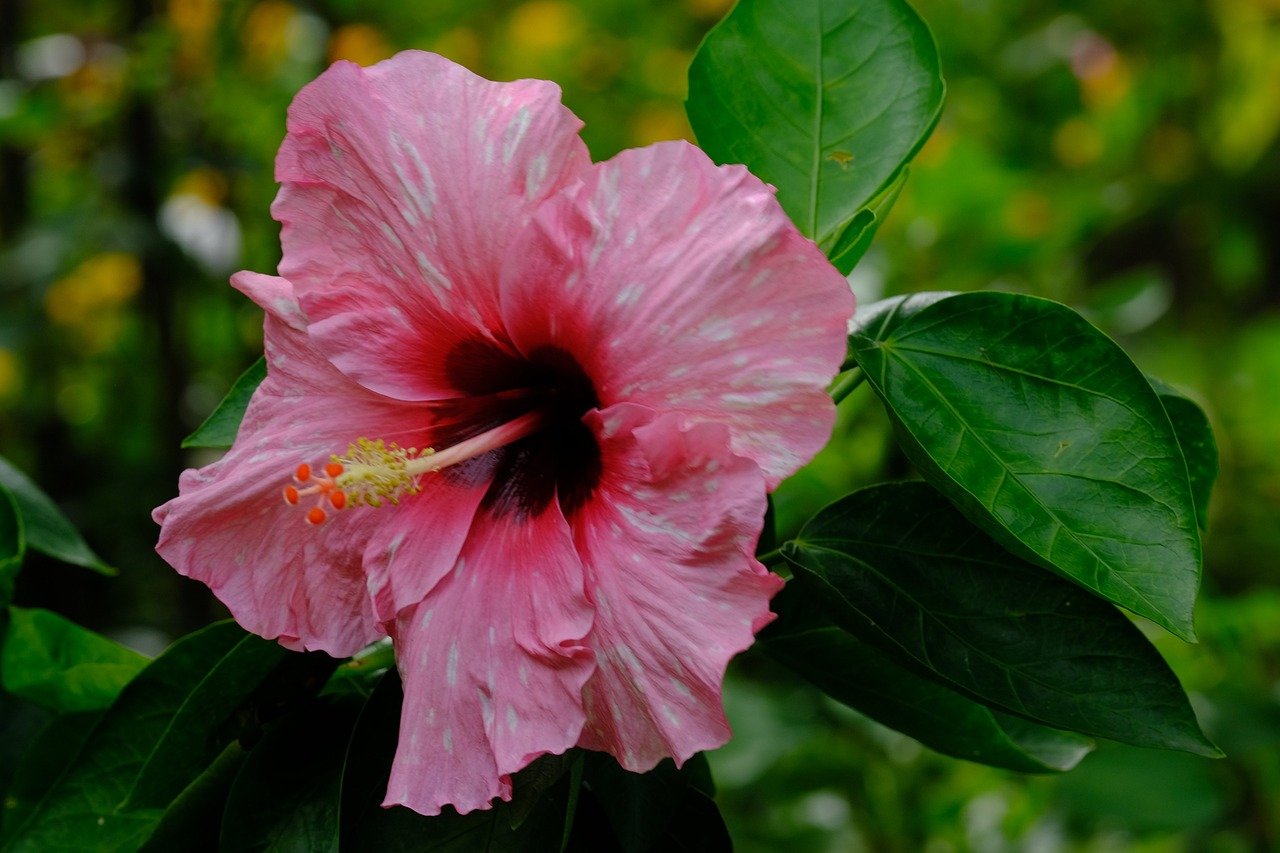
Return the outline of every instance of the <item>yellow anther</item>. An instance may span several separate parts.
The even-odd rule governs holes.
[[[341,473],[335,477],[335,485],[345,493],[350,504],[377,507],[386,501],[396,505],[402,496],[416,494],[420,489],[418,479],[424,468],[422,464],[410,464],[434,453],[432,449],[403,448],[393,443],[361,437],[354,444],[350,444],[344,456],[331,456],[331,462],[341,466]]]

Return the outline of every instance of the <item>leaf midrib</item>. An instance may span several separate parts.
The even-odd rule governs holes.
[[[951,627],[946,620],[934,618],[934,614],[926,609],[913,597],[872,565],[843,552],[815,545],[812,550],[822,551],[844,560],[849,560],[864,567],[873,575],[878,578],[904,600],[915,607],[918,621],[922,624],[927,622],[936,626],[982,660],[986,661],[1002,674],[1008,683],[1010,673],[1017,673],[1028,682],[1053,694],[1065,696],[1073,700],[1078,700],[1081,691],[1056,687],[1036,677],[1031,673],[1015,667],[1003,665],[988,652],[968,641]],[[917,660],[958,688],[976,695],[981,695],[935,669],[928,655],[922,660],[891,637],[893,643],[908,653],[913,660]],[[1024,703],[1021,708],[1000,702],[1002,706],[1042,724],[1070,728],[1060,722],[1047,720],[1026,708]],[[861,610],[824,577],[806,566],[808,571],[821,579],[824,586],[836,593],[845,605],[862,615]],[[1023,702],[1022,697],[1010,681],[1009,685],[1019,702]],[[1109,696],[1113,691],[1107,690]],[[1094,689],[1094,693],[1102,692]]]
[[[809,224],[808,232],[813,240],[819,241],[817,230],[819,187],[822,159],[822,127],[824,115],[825,94],[823,79],[823,45],[825,36],[824,19],[825,3],[821,0],[816,0],[817,25],[815,36],[815,67],[814,76],[815,94],[814,101],[815,107],[813,127],[812,162],[810,179]]]
[[[1144,594],[1135,587],[1115,568],[1092,548],[1084,542],[1046,505],[1038,494],[1023,482],[1021,478],[1010,469],[988,444],[977,430],[973,428],[954,406],[925,375],[907,360],[899,357],[898,362],[918,377],[938,402],[956,418],[964,431],[972,437],[1007,476],[1014,480],[1041,510],[1058,526],[1059,532],[1063,532],[1083,550],[1094,558],[1107,574],[1130,591],[1142,602],[1168,627],[1172,627],[1173,621]],[[1023,541],[996,517],[992,508],[947,472],[947,476],[956,485],[981,504],[991,515],[992,520],[1008,533]],[[893,349],[888,349],[885,360],[886,370],[888,362],[894,355]],[[1056,567],[1061,568],[1049,555],[1041,555]],[[883,388],[885,376],[883,371],[879,381]]]
[[[901,338],[888,347],[882,346],[878,348],[892,352],[905,351],[957,361],[973,363],[1002,372],[1037,380],[1051,385],[1070,389],[1114,403],[1132,414],[1145,424],[1155,429],[1156,425],[1151,422],[1147,416],[1137,410],[1129,403],[1100,390],[1083,386],[1057,378],[1047,376],[1018,368],[1003,362],[991,361],[974,356],[960,353],[929,349],[924,347],[901,343]]]

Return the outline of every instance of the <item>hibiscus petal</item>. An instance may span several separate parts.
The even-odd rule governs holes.
[[[758,462],[771,488],[813,456],[829,437],[835,409],[823,390],[845,356],[847,325],[854,301],[846,282],[813,244],[798,233],[775,200],[773,190],[739,166],[719,167],[688,143],[671,142],[623,152],[542,205],[513,248],[503,274],[502,309],[510,337],[524,353],[549,344],[571,351],[594,381],[602,406],[626,401],[685,414],[689,421],[716,421],[730,426],[734,451]]]
[[[508,243],[541,201],[590,167],[589,156],[577,133],[582,123],[560,102],[560,88],[547,81],[490,82],[439,56],[410,50],[368,69],[338,62],[298,94],[289,110],[288,131],[277,160],[277,178],[283,185],[272,212],[283,225],[281,274],[294,283],[319,345],[340,369],[370,389],[409,401],[452,396],[440,354],[459,341],[496,327],[498,273]]]
[[[598,666],[584,692],[588,720],[579,745],[610,752],[629,770],[644,772],[669,755],[679,764],[696,752],[724,744],[731,734],[722,709],[721,686],[729,659],[752,644],[755,632],[773,618],[767,602],[783,583],[752,557],[765,513],[764,478],[754,462],[731,453],[727,427],[714,423],[682,428],[676,416],[658,417],[638,406],[623,404],[588,415],[587,421],[600,439],[606,474],[597,496],[574,520],[576,542],[585,565],[596,616],[588,641]]]
[[[479,480],[459,479],[449,471],[421,478],[421,492],[394,510],[369,541],[364,562],[376,619],[388,623],[402,610],[419,602],[453,567],[490,483],[488,476]]]
[[[157,550],[178,572],[208,584],[245,628],[295,649],[322,650],[339,657],[353,653],[385,633],[374,616],[360,560],[366,543],[386,518],[369,508],[330,509],[328,521],[317,527],[305,522],[306,506],[286,506],[280,494],[298,463],[318,465],[359,436],[370,434],[410,445],[418,443],[428,419],[424,407],[377,396],[341,374],[312,346],[289,283],[285,279],[241,272],[232,281],[266,310],[265,332],[268,375],[253,396],[233,447],[222,459],[202,469],[185,471],[180,479],[180,496],[155,510],[154,519],[163,526]]]
[[[403,804],[423,814],[437,814],[446,803],[463,813],[488,806],[493,798],[511,799],[510,775],[543,754],[564,752],[578,741],[584,719],[580,690],[594,668],[590,654],[581,641],[591,627],[591,609],[584,594],[582,568],[574,549],[568,525],[554,503],[543,514],[523,518],[480,516],[453,571],[418,605],[402,612],[391,628],[405,689],[399,741],[385,804]]]

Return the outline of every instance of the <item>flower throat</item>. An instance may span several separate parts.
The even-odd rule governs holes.
[[[304,516],[309,523],[320,526],[334,512],[353,506],[378,507],[420,492],[424,476],[447,476],[463,482],[490,481],[481,505],[494,515],[537,515],[556,499],[565,515],[571,515],[594,491],[601,473],[600,451],[593,434],[582,422],[582,415],[600,405],[592,383],[572,355],[557,347],[541,347],[526,357],[516,356],[486,340],[469,340],[455,345],[445,360],[446,377],[460,396],[431,404],[433,422],[429,426],[430,443],[442,449],[403,447],[383,439],[359,438],[341,455],[335,454],[317,470],[305,462],[296,468],[292,482],[282,490],[285,502],[296,507],[305,498],[316,498]]]

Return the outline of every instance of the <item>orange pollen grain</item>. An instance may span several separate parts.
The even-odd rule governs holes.
[[[344,468],[341,463],[331,461],[325,465],[325,470],[329,477],[336,477],[343,473]]]
[[[305,482],[311,478],[311,466],[306,463],[302,463],[297,467],[295,475],[296,479],[300,482]]]
[[[342,490],[334,489],[329,494],[329,500],[334,508],[340,510],[344,508],[346,504],[347,496]]]
[[[284,486],[283,493],[284,500],[291,505],[297,505],[299,501],[300,497],[298,489],[290,485],[291,486]]]
[[[306,516],[307,521],[312,524],[317,526],[321,524],[325,521],[327,516],[324,510],[321,507],[317,506],[310,509]]]

